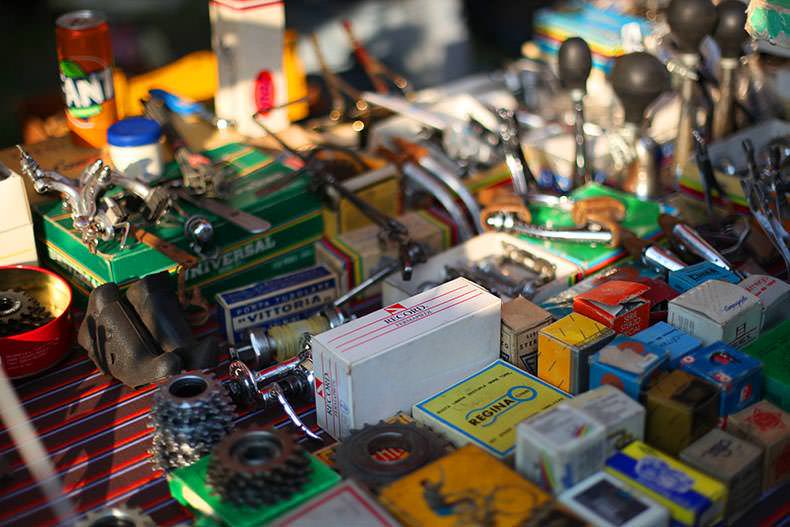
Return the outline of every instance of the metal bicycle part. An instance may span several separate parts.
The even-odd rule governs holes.
[[[375,490],[402,477],[443,456],[447,451],[450,445],[446,439],[426,428],[413,424],[387,423],[383,422],[373,425],[367,425],[359,430],[355,431],[338,445],[335,454],[335,467],[346,478],[353,479]],[[405,451],[406,455],[396,460],[378,460],[374,454],[385,449],[399,449]]]
[[[86,513],[83,518],[77,521],[73,527],[156,527],[156,523],[139,509],[120,506],[109,508],[105,508]]]
[[[615,235],[611,231],[603,230],[569,229],[549,229],[528,224],[520,221],[513,214],[503,213],[497,213],[487,218],[486,222],[493,230],[521,234],[534,238],[550,241],[556,241],[574,243],[597,243],[611,245],[615,242]]]

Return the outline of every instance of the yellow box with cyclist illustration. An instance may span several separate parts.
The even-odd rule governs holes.
[[[488,366],[442,391],[414,405],[412,412],[414,419],[444,434],[458,447],[471,443],[500,458],[508,457],[514,452],[517,424],[527,418],[569,398],[566,393],[500,359]]]
[[[415,471],[383,488],[378,500],[405,526],[453,527],[459,525],[488,525],[498,527],[533,526],[544,510],[552,505],[550,497],[537,486],[523,478],[503,463],[474,445],[467,445]]]

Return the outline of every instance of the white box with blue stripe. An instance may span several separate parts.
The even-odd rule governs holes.
[[[338,296],[338,281],[334,274],[322,264],[251,285],[217,294],[216,299],[218,306],[218,319],[222,325],[228,342],[233,345],[246,343],[248,331],[255,328],[266,328],[310,317]]]

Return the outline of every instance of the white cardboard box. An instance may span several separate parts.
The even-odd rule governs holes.
[[[617,450],[634,440],[642,440],[644,436],[646,413],[644,407],[620,390],[610,385],[603,385],[581,394],[567,401],[566,404],[581,411],[601,424],[605,429],[608,446],[606,456],[607,458]]]
[[[12,172],[10,176],[0,181],[0,234],[0,265],[15,265],[19,264],[38,265],[33,226],[30,207],[27,197],[24,181],[19,174]]]
[[[382,292],[384,304],[394,303],[417,293],[421,285],[441,281],[445,273],[445,266],[470,265],[486,257],[503,253],[502,244],[504,242],[514,245],[550,262],[556,266],[556,275],[555,280],[540,287],[531,301],[537,304],[568,287],[571,278],[582,272],[580,268],[571,262],[548,252],[542,248],[505,233],[489,232],[470,239],[464,243],[429,258],[427,262],[415,267],[411,281],[404,281],[398,273],[389,276],[383,283]]]
[[[468,280],[459,278],[415,296],[391,305],[318,335],[312,339],[317,419],[319,426],[336,439],[345,439],[352,429],[358,429],[367,423],[375,423],[400,411],[409,412],[414,404],[491,363],[498,357],[501,310],[501,300]]]
[[[583,519],[598,527],[666,527],[669,523],[669,514],[667,509],[645,496],[631,489],[616,478],[604,472],[600,472],[591,476],[560,495],[558,501]]]
[[[763,308],[758,298],[740,286],[717,280],[710,280],[686,292],[670,301],[668,311],[668,323],[687,333],[700,339],[706,346],[718,341],[723,341],[735,347],[742,348],[757,338],[762,324]]]
[[[790,284],[780,279],[765,275],[759,275],[755,274],[748,277],[738,284],[757,297],[764,309],[763,320],[763,327],[767,329],[784,320],[790,318]]]
[[[562,492],[602,469],[606,460],[606,435],[604,427],[586,414],[564,403],[559,404],[523,421],[517,426],[515,465],[517,471],[524,476],[555,495]]]

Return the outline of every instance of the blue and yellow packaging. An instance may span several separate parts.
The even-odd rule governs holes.
[[[718,481],[655,449],[640,441],[635,441],[619,452],[615,454],[607,460],[606,472],[619,479],[632,488],[648,496],[669,510],[673,525],[700,527],[715,525],[723,519],[727,495],[726,487]]]

